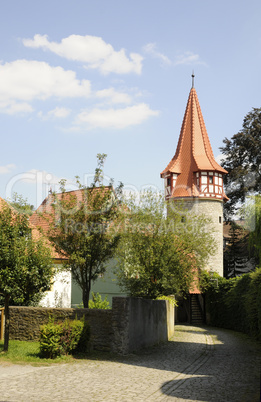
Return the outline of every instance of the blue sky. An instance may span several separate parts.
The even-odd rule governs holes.
[[[83,182],[89,182],[96,166],[96,153],[107,153],[104,175],[124,184],[126,189],[141,190],[147,186],[164,189],[160,173],[174,155],[191,84],[191,72],[195,71],[195,86],[214,153],[217,157],[224,138],[229,138],[241,129],[244,116],[254,107],[260,107],[261,79],[261,4],[259,0],[240,1],[182,0],[116,0],[56,0],[48,1],[8,0],[0,5],[0,122],[1,132],[0,197],[9,198],[14,191],[21,194],[37,207],[51,187],[56,190],[59,179],[66,178],[74,189],[73,179],[77,174]]]

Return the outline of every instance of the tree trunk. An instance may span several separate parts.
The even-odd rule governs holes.
[[[90,290],[85,288],[82,293],[83,301],[84,308],[88,308],[89,306],[89,296]]]
[[[5,311],[4,309],[5,315],[5,323],[4,340],[4,351],[8,351],[9,341],[9,334],[10,320],[10,316],[9,305],[10,295],[8,294],[9,295],[5,295]]]

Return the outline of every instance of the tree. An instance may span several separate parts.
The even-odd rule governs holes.
[[[179,209],[176,204],[168,204],[168,213],[166,217],[167,206],[163,197],[148,190],[142,194],[139,202],[135,198],[126,201],[125,215],[123,219],[121,228],[122,236],[118,251],[119,266],[117,273],[120,285],[132,296],[150,298],[154,299],[160,296],[166,296],[188,291],[199,269],[203,267],[213,247],[214,239],[205,231],[206,220],[201,216],[193,217],[183,209]]]
[[[0,293],[4,296],[5,318],[5,328],[4,351],[8,351],[9,337],[9,322],[10,324],[9,310],[10,300],[15,299],[22,304],[27,302],[40,292],[49,290],[52,272],[50,249],[41,239],[34,239],[28,221],[27,215],[17,213],[6,203],[2,200],[0,214]]]
[[[20,213],[24,213],[30,215],[32,215],[34,208],[34,206],[28,203],[27,199],[23,198],[23,196],[18,194],[17,192],[14,192],[11,200],[8,200],[9,204],[16,210]]]
[[[226,217],[233,214],[238,208],[240,203],[243,203],[249,194],[261,191],[261,155],[260,151],[261,147],[261,108],[253,108],[251,112],[246,115],[243,121],[243,128],[236,134],[232,136],[231,140],[225,138],[223,141],[225,146],[220,148],[224,156],[224,158],[221,164],[229,173],[223,177],[227,195],[231,200],[224,205],[225,209]]]
[[[250,251],[249,236],[249,231],[245,227],[243,220],[241,225],[233,221],[228,223],[230,228],[228,235],[227,243],[224,249],[224,276],[227,278],[235,277],[243,274],[248,272],[254,268],[255,266],[252,252],[253,248]]]
[[[254,256],[256,261],[256,265],[260,267],[261,259],[261,195],[257,195],[249,197],[247,201],[243,207],[242,206],[241,212],[245,219],[245,225],[249,232],[249,249],[251,252],[252,256]]]
[[[88,309],[91,285],[106,269],[106,264],[113,256],[119,240],[119,233],[115,232],[112,228],[119,214],[119,198],[121,194],[122,183],[114,190],[111,182],[109,186],[103,186],[103,168],[106,154],[97,154],[98,166],[95,171],[93,184],[90,187],[82,186],[77,177],[77,181],[80,190],[74,192],[66,192],[65,187],[66,181],[61,182],[61,194],[54,194],[54,200],[52,216],[56,217],[49,231],[49,237],[58,252],[66,258],[64,268],[70,270],[74,281],[79,285],[82,290],[82,299],[84,307]]]

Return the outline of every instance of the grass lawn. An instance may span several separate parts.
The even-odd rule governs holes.
[[[55,363],[66,363],[73,362],[74,360],[73,356],[62,356],[55,359],[46,359],[40,357],[40,347],[39,342],[21,341],[9,340],[9,348],[8,352],[3,352],[4,342],[0,340],[0,362],[8,362],[18,364],[46,365],[49,365]]]

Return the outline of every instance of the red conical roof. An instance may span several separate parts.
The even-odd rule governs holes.
[[[178,143],[177,149],[175,155],[165,169],[161,172],[161,177],[164,177],[168,173],[174,173],[178,174],[176,185],[172,197],[185,197],[198,196],[199,194],[194,182],[193,173],[200,171],[211,171],[224,174],[228,172],[218,164],[215,160],[207,132],[195,88],[192,88],[190,92],[184,117]]]

